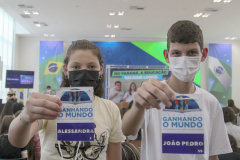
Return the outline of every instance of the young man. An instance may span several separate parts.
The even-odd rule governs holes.
[[[208,53],[208,49],[203,47],[203,37],[202,32],[198,25],[190,21],[179,21],[172,25],[168,32],[167,39],[167,50],[164,51],[164,56],[169,65],[172,75],[165,81],[159,81],[151,78],[148,82],[144,82],[134,95],[134,100],[133,107],[124,115],[122,127],[123,133],[127,136],[132,135],[136,135],[140,127],[143,129],[141,159],[148,160],[172,160],[176,159],[181,160],[219,160],[217,155],[232,152],[228,139],[224,123],[222,110],[216,98],[206,91],[194,85],[193,80],[200,67],[200,63],[206,59]],[[188,98],[188,111],[173,110],[177,100],[184,102]],[[190,109],[194,107],[194,111]]]
[[[115,103],[117,103],[123,100],[124,93],[121,89],[121,82],[120,81],[116,81],[115,84],[115,88],[113,88],[110,90],[109,99]]]

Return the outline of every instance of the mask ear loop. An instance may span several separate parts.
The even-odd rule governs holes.
[[[61,158],[63,160],[63,157],[60,145],[60,141],[58,141],[58,146]]]
[[[76,153],[75,158],[75,160],[77,160],[78,152],[81,142],[80,140],[79,142]]]
[[[144,111],[144,115],[145,119],[144,117],[145,121],[145,125],[144,123],[145,127],[145,136],[146,150],[146,160],[148,160],[148,142],[147,129],[148,120],[147,115],[147,109],[145,109]]]

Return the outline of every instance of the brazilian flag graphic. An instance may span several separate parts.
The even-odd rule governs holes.
[[[39,77],[39,92],[41,92],[45,91],[46,87],[46,86],[50,85],[53,91],[59,88],[61,83],[61,79],[63,62],[63,41],[41,41],[40,44],[40,55],[39,60],[40,58]]]
[[[230,44],[209,44],[209,92],[213,94],[218,100],[220,103],[222,107],[227,106],[227,102],[232,96],[232,45]]]
[[[20,103],[23,103],[24,99],[23,88],[20,88]]]

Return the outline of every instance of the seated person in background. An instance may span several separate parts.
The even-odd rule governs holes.
[[[124,98],[122,99],[126,102],[131,102],[133,99],[133,95],[136,91],[137,88],[135,83],[133,81],[130,85],[129,90],[124,94]]]
[[[110,100],[114,102],[115,103],[121,102],[123,99],[124,92],[121,90],[121,83],[120,81],[116,81],[115,83],[115,87],[110,90],[109,99]]]
[[[15,91],[11,88],[9,88],[9,90],[7,94],[7,100],[9,101],[10,100],[16,102],[17,101],[16,96],[16,91]]]
[[[240,127],[233,124],[235,122],[236,118],[236,117],[232,108],[228,107],[223,107],[222,110],[223,108],[224,119],[227,130],[227,133],[231,135],[236,139],[238,148],[240,148]]]
[[[20,103],[16,102],[14,103],[12,109],[13,107],[13,114],[14,114],[19,111],[21,111],[24,106],[23,103]]]
[[[228,102],[228,107],[230,107],[234,110],[235,114],[240,113],[240,109],[235,106],[234,101],[233,99],[229,99]]]
[[[13,115],[13,102],[11,101],[7,101],[7,102],[3,107],[2,111],[0,115],[0,123],[1,123],[4,117],[4,116],[9,115]]]
[[[55,92],[51,90],[51,86],[48,85],[46,88],[46,90],[42,93],[44,94],[55,95]]]
[[[32,138],[26,147],[28,159],[31,160],[40,160],[41,158],[41,147],[39,133],[37,132]],[[21,112],[21,110],[18,110],[14,115],[15,117],[19,116],[19,115]]]
[[[126,142],[122,143],[122,160],[140,160],[140,149],[138,148],[133,144],[129,142]]]
[[[17,158],[27,158],[27,153],[26,148],[20,149],[22,148],[17,148],[11,145],[8,138],[8,132],[10,124],[14,118],[15,117],[11,115],[7,115],[6,117],[5,115],[1,123],[0,128],[0,158],[10,159]]]
[[[233,152],[231,153],[223,154],[218,156],[219,158],[219,160],[240,160],[240,156],[239,151],[237,147],[237,142],[236,140],[232,135],[228,134],[229,139]]]

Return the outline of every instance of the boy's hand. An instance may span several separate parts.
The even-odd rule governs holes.
[[[61,107],[62,103],[58,98],[48,95],[40,93],[34,92],[33,92],[28,99],[25,107],[21,114],[21,118],[24,119],[22,120],[28,123],[31,123],[39,119],[45,119],[52,120],[57,118],[60,114]]]
[[[170,99],[172,100],[176,100],[176,96],[174,94],[167,85],[160,81],[154,78],[151,78],[149,81],[145,82],[143,82],[141,86],[134,95],[134,104],[137,108],[142,109],[148,108],[147,109],[154,107],[153,108],[161,109],[160,104],[161,102],[165,104],[167,107],[171,107],[172,105],[171,101],[170,103]]]

